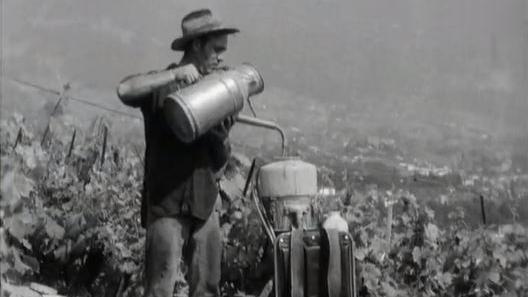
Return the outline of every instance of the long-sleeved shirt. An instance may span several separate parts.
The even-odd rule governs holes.
[[[191,143],[185,143],[179,140],[169,126],[163,111],[163,101],[169,94],[187,86],[182,82],[173,81],[156,89],[146,95],[134,99],[134,104],[128,104],[140,108],[143,113],[146,143],[144,183],[142,205],[142,222],[144,226],[149,222],[158,217],[188,215],[204,220],[208,217],[213,210],[218,193],[218,188],[214,174],[226,163],[230,153],[227,131],[218,126]],[[145,76],[156,74],[160,72],[151,72]],[[173,63],[169,68],[176,67]],[[125,83],[130,77],[121,82]],[[126,105],[127,101],[121,98]]]

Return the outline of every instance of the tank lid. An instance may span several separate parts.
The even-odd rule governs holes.
[[[317,170],[315,165],[303,161],[298,158],[287,158],[285,160],[274,162],[261,167],[259,171],[259,192],[262,196],[273,197],[297,196],[304,195],[315,195],[317,192]]]

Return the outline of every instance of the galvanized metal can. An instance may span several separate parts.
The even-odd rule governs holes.
[[[216,72],[207,76],[196,83],[168,95],[164,103],[163,109],[168,123],[178,138],[182,141],[188,143],[192,142],[229,116],[233,115],[240,111],[243,107],[245,100],[251,96],[262,92],[264,86],[263,79],[255,67],[249,64],[243,64],[228,70]]]

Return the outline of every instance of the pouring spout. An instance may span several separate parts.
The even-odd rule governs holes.
[[[281,137],[281,140],[282,156],[286,156],[286,152],[287,140],[285,136],[284,130],[277,124],[274,122],[260,119],[243,115],[238,115],[236,119],[237,122],[245,124],[264,128],[273,130],[278,131]]]

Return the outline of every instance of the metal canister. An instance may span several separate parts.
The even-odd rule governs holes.
[[[255,67],[249,64],[243,64],[228,70],[216,72],[207,76],[196,83],[170,94],[164,102],[164,112],[168,123],[178,138],[182,141],[188,143],[193,141],[226,118],[239,112],[243,107],[245,100],[251,96],[262,92],[264,86],[263,79]]]

